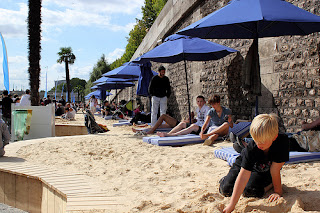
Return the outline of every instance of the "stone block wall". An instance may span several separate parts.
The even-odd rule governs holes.
[[[320,36],[319,32],[306,36],[286,36],[271,38],[265,38],[259,39],[259,47],[262,88],[262,95],[259,99],[259,113],[268,113],[273,112],[279,115],[284,130],[288,132],[295,132],[300,130],[301,122],[305,120],[309,122],[319,117],[320,93],[319,58]],[[232,111],[235,119],[253,119],[255,111],[255,96],[251,94],[251,90],[245,90],[242,86],[242,65],[252,41],[248,39],[216,39],[211,41],[236,49],[240,51],[217,61],[195,62],[187,62],[187,73],[191,105],[193,111],[196,107],[195,100],[196,96],[201,94],[207,98],[216,93],[222,97],[222,105],[229,107]],[[172,64],[163,64],[167,69],[167,75],[171,82],[172,90],[172,94],[168,102],[168,113],[181,120],[187,116],[188,108],[186,88],[186,76],[183,62]],[[170,31],[160,33],[163,35],[170,35],[226,5],[230,0],[204,0],[196,4],[192,4],[184,16],[171,26],[166,28]],[[303,9],[318,15],[320,15],[320,2],[315,0],[286,0]],[[161,65],[158,63],[153,63],[152,69],[155,70]],[[147,104],[147,99],[142,100]]]

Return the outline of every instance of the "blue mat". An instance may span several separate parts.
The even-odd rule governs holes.
[[[161,137],[157,136],[151,137],[144,137],[143,140],[144,141],[151,144],[161,146],[177,146],[189,144],[203,143],[205,141],[201,139],[199,135],[192,134],[188,134],[188,135],[177,136],[169,137]]]
[[[289,161],[286,162],[286,164],[290,164],[297,163],[313,161],[320,160],[320,152],[290,152],[289,155]],[[236,152],[233,148],[234,147],[225,147],[221,149],[219,149],[214,151],[214,156],[217,158],[227,161],[227,162],[231,167],[236,160],[236,159],[240,154]]]
[[[233,128],[229,128],[229,132],[232,132],[237,136],[241,138],[246,137],[249,133],[251,122],[240,122],[238,123],[233,125]]]
[[[124,122],[123,120],[122,122],[116,123],[113,124],[113,127],[124,126],[131,126],[132,124],[128,121]]]

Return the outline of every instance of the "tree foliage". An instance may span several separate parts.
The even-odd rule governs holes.
[[[105,62],[109,69],[108,71],[119,67],[126,62],[130,61],[133,55],[145,36],[164,6],[168,0],[145,0],[144,6],[141,8],[143,16],[142,19],[136,19],[136,24],[133,29],[129,32],[129,36],[127,38],[127,43],[124,54],[110,65],[106,62]],[[90,78],[86,85],[85,94],[87,94],[91,91],[90,89],[93,85],[94,81],[101,77],[102,74],[105,73],[102,68],[104,65],[102,59],[105,60],[104,54],[95,66],[90,74]]]
[[[167,0],[145,0],[144,6],[142,8],[141,7],[143,16],[141,20],[140,19],[136,19],[136,24],[132,30],[130,31],[129,36],[127,39],[128,43],[125,50],[124,54],[118,59],[111,64],[111,69],[114,69],[120,66],[124,63],[130,61],[134,53],[139,46],[145,36],[164,6],[166,4]]]
[[[111,70],[110,63],[109,65],[106,59],[105,60],[105,55],[103,54],[94,67],[91,73],[90,74],[89,80],[86,85],[85,88],[85,94],[86,94],[90,93],[91,89],[89,89],[93,86],[93,82],[100,78],[103,74],[108,72]]]
[[[71,97],[70,93],[71,89],[70,83],[69,70],[69,64],[73,64],[76,58],[72,51],[72,48],[70,47],[61,47],[60,50],[61,51],[57,53],[59,57],[57,61],[60,64],[64,62],[65,64],[66,78],[67,86],[68,102],[71,102]]]
[[[70,80],[71,90],[75,90],[75,88],[82,87],[84,89],[86,85],[86,80],[78,78],[73,78]],[[58,85],[57,86],[57,91],[61,92],[62,91],[62,87],[64,88],[64,92],[68,91],[67,90],[66,85],[66,83],[62,83]],[[50,90],[50,92],[54,92],[55,91],[55,87],[52,87]]]

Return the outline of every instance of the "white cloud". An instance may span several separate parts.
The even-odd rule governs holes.
[[[0,18],[1,16],[0,23],[0,31],[5,35],[9,37],[19,37],[23,35],[26,35],[27,31],[27,24],[26,20],[28,15],[28,9],[26,4],[20,3],[19,6],[19,10],[17,11],[5,9],[0,8]]]
[[[121,57],[125,51],[124,49],[117,48],[112,52],[108,53],[108,56],[107,54],[106,58],[108,62],[108,63],[112,63],[113,62],[117,59]]]
[[[8,60],[9,65],[14,64],[24,64],[22,65],[28,64],[28,60],[27,56],[18,56],[10,57],[9,55]]]
[[[65,0],[64,1],[58,0],[44,0],[42,5],[48,6],[52,5],[56,5],[63,8],[68,8],[74,10],[85,12],[89,11],[93,13],[117,13],[132,14],[138,10],[140,11],[140,9],[144,2],[144,0],[114,0],[110,1],[104,0]]]

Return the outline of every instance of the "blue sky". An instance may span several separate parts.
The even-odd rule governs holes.
[[[109,63],[111,63],[123,54],[127,41],[128,34],[135,24],[135,18],[141,18],[141,8],[145,0],[42,0],[42,39],[41,44],[42,48],[41,55],[41,73],[40,90],[45,90],[45,80],[46,72],[48,72],[48,90],[54,86],[54,80],[58,80],[65,79],[65,71],[64,64],[58,64],[57,62],[60,47],[71,47],[76,56],[76,60],[74,64],[70,66],[70,78],[76,77],[87,80],[93,67],[104,53]],[[28,61],[28,43],[27,30],[28,0],[0,0],[0,30],[6,42],[9,64],[10,91],[14,87],[15,90],[25,89],[29,88]],[[0,57],[0,90],[4,90],[2,67],[3,54],[1,46]]]

